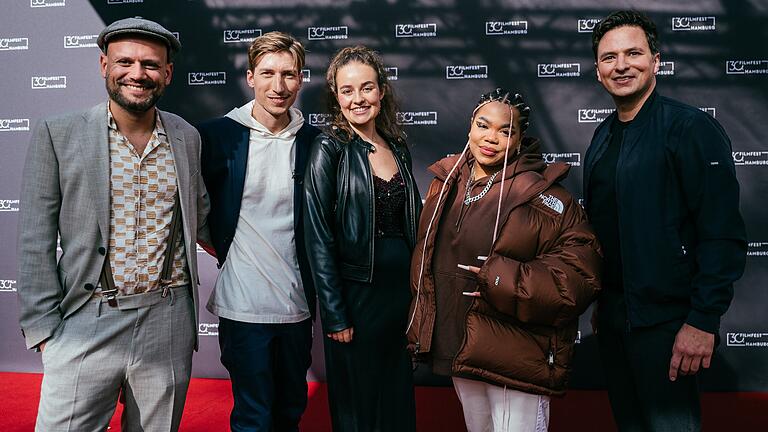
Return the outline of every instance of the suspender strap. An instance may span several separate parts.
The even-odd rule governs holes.
[[[176,242],[182,227],[179,195],[178,190],[174,197],[174,205],[172,209],[172,218],[170,224],[170,232],[166,244],[166,249],[161,272],[159,283],[163,290],[163,297],[167,296],[172,280],[173,261]],[[101,291],[102,296],[107,299],[109,306],[113,307],[117,306],[116,296],[118,292],[113,277],[109,260],[109,254],[107,253],[100,277]]]
[[[160,276],[160,285],[163,289],[163,297],[167,296],[169,287],[172,282],[173,260],[175,253],[175,245],[183,224],[180,217],[181,213],[179,196],[177,191],[174,200],[174,206],[172,212],[172,219],[170,225],[170,230],[169,237],[167,241],[162,270]]]
[[[107,299],[109,306],[113,307],[117,307],[116,296],[118,291],[115,286],[114,279],[112,274],[111,267],[109,260],[109,254],[105,253],[106,256],[100,277],[101,291],[102,296]]]

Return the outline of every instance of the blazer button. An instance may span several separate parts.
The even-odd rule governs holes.
[[[86,283],[84,286],[85,289],[89,291],[91,291],[95,289],[94,285],[90,283]]]
[[[106,251],[107,250],[103,247],[99,247],[98,249],[98,253],[103,256],[105,255]]]

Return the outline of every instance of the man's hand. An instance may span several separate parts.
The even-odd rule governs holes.
[[[40,343],[38,346],[40,350],[41,354],[44,351],[47,341]]]
[[[697,373],[700,367],[709,368],[714,347],[714,334],[700,330],[687,324],[683,324],[676,336],[674,345],[672,351],[672,356],[670,364],[669,375],[670,381],[676,381],[678,374],[685,375],[693,375]]]
[[[340,331],[327,334],[327,338],[328,337],[335,341],[344,343],[348,343],[352,341],[353,337],[353,327],[351,327]]]

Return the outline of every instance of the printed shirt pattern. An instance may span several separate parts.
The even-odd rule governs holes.
[[[159,115],[156,110],[155,128],[142,155],[138,154],[125,136],[119,132],[111,112],[108,107],[108,141],[110,153],[110,185],[111,189],[109,259],[116,287],[121,295],[136,294],[158,289],[170,226],[177,184],[173,157],[168,139]],[[183,236],[179,234],[175,248],[171,286],[181,286],[189,283]]]

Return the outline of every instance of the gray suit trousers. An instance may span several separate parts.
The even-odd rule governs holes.
[[[172,289],[168,297],[162,298],[159,292],[121,297],[118,307],[110,307],[101,297],[93,297],[82,307],[63,321],[48,341],[42,355],[44,371],[36,431],[105,431],[114,413],[119,394],[122,388],[125,402],[122,420],[122,431],[176,431],[179,427],[191,373],[192,354],[195,341],[195,318],[193,302],[188,286]]]

